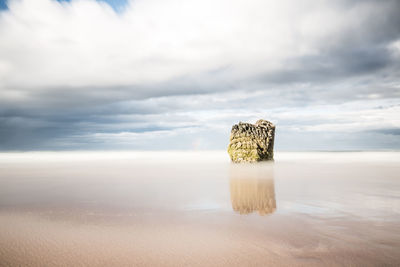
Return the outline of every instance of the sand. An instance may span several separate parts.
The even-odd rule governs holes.
[[[39,153],[0,153],[0,266],[307,266],[400,266],[400,153],[393,152],[301,153],[276,153],[276,160],[273,164],[231,165],[224,152],[45,152]]]

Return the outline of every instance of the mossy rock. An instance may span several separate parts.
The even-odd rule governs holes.
[[[230,142],[228,146],[228,153],[233,162],[254,162],[266,160],[273,160],[273,152],[275,129],[275,125],[268,121],[264,120],[258,120],[255,124],[238,122],[240,123],[232,126],[230,138]]]

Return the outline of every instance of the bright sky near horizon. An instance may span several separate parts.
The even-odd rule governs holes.
[[[261,117],[277,124],[276,150],[373,150],[400,149],[400,1],[390,0],[289,1],[243,0],[100,0],[0,0],[0,150],[45,150],[138,149],[142,150],[187,149],[225,149],[228,143],[231,125],[240,121],[254,122]]]

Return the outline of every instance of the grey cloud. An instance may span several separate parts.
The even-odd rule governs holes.
[[[400,135],[400,128],[390,128],[388,129],[381,129],[376,131],[376,132],[388,135],[392,135],[396,136]]]
[[[249,67],[243,72],[239,63],[227,60],[210,65],[205,69],[184,71],[168,79],[144,83],[138,82],[124,82],[105,85],[75,85],[41,86],[37,85],[0,82],[0,89],[19,93],[24,97],[0,97],[0,150],[125,149],[190,149],[194,147],[224,149],[229,135],[230,125],[240,120],[251,120],[262,117],[276,121],[278,125],[277,149],[288,150],[382,149],[400,148],[398,128],[389,128],[387,123],[365,121],[359,117],[371,116],[371,109],[382,110],[376,118],[383,120],[399,107],[400,99],[400,69],[399,56],[394,55],[388,46],[400,38],[400,1],[339,1],[339,11],[359,10],[366,13],[365,7],[377,6],[376,11],[368,9],[370,13],[351,20],[358,23],[350,25],[339,31],[315,40],[313,47],[315,53],[295,55],[284,59],[278,67],[269,68],[268,58]],[[320,126],[331,123],[354,124],[354,130],[346,132],[328,130],[318,131],[305,130],[305,126]],[[155,57],[149,64],[166,64],[168,60]],[[359,106],[360,113],[353,113],[352,103]],[[349,110],[349,114],[340,114],[340,109]],[[244,57],[252,51],[241,51]],[[3,67],[0,53],[0,72]],[[392,124],[397,125],[398,121],[392,118]],[[327,105],[326,112],[319,105]],[[376,101],[373,107],[370,101]],[[342,103],[350,103],[347,107]]]
[[[271,72],[265,73],[258,78],[260,82],[275,84],[312,83],[323,84],[345,79],[365,75],[372,75],[391,76],[394,80],[400,69],[397,59],[393,58],[390,51],[385,47],[380,45],[374,46],[369,46],[365,45],[361,47],[354,46],[344,47],[330,51],[323,51],[320,55],[304,56],[300,58],[294,58],[285,62],[285,68]]]

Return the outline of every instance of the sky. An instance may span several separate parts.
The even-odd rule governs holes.
[[[254,122],[259,119],[271,120],[276,126],[275,149],[281,151],[335,150],[400,150],[400,0],[341,0],[335,1],[313,0],[290,1],[246,0],[120,0],[116,1],[106,0],[0,0],[0,151],[49,150],[218,150],[227,148],[231,126],[239,122]]]

